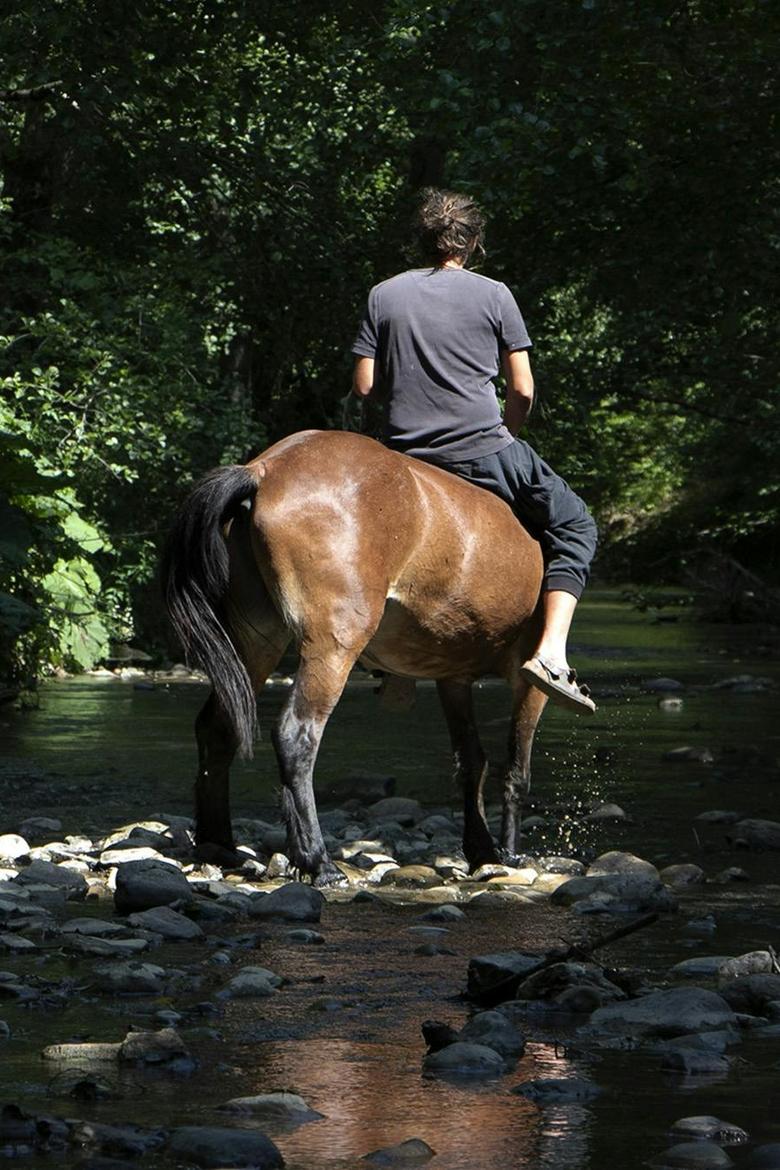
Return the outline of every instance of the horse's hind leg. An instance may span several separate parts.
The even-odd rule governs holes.
[[[498,861],[498,856],[495,845],[486,822],[483,791],[488,769],[488,763],[479,738],[475,720],[471,684],[441,679],[437,685],[450,736],[454,757],[456,779],[462,783],[464,794],[464,826],[463,849],[472,872],[483,864]]]
[[[227,861],[235,851],[230,812],[229,771],[236,754],[238,742],[235,731],[216,694],[213,690],[196,718],[195,729],[199,755],[199,765],[195,788],[195,836],[196,854],[204,860]],[[264,639],[261,651],[255,650],[253,658],[247,667],[255,694],[261,690],[269,674],[278,664],[286,646],[286,635],[280,634],[277,640]]]
[[[326,885],[344,881],[340,870],[330,861],[318,821],[313,786],[313,774],[320,743],[328,719],[339,699],[357,655],[342,647],[335,649],[331,639],[328,647],[305,642],[301,649],[301,661],[292,689],[273,734],[273,740],[283,785],[282,803],[287,829],[287,851],[292,864],[303,873],[312,876],[316,885]]]
[[[537,688],[517,679],[513,687],[513,708],[509,736],[508,763],[504,779],[502,824],[500,843],[502,856],[510,865],[516,856],[523,799],[529,794],[531,778],[531,754],[535,730],[547,700],[546,696]]]

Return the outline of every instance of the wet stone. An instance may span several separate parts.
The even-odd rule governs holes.
[[[89,1121],[75,1121],[70,1124],[70,1139],[78,1146],[97,1149],[106,1154],[121,1158],[127,1157],[136,1158],[162,1145],[165,1136],[160,1132],[146,1130],[134,1125],[110,1125]]]
[[[653,1161],[650,1165],[677,1170],[717,1170],[733,1166],[734,1162],[720,1146],[710,1141],[697,1141],[680,1143],[666,1150]]]
[[[65,896],[67,901],[83,900],[87,892],[87,882],[82,875],[64,866],[41,860],[36,860],[20,871],[14,880],[23,887],[41,884],[51,886],[65,891]]]
[[[780,999],[780,974],[753,974],[736,979],[720,986],[720,993],[734,1011],[752,1014],[762,1014],[770,1002]]]
[[[613,802],[600,802],[593,807],[588,813],[585,819],[588,821],[625,821],[629,819],[628,815],[622,807]]]
[[[501,1075],[505,1070],[505,1062],[501,1055],[493,1049],[483,1044],[461,1042],[459,1041],[426,1056],[423,1061],[423,1073],[428,1076],[487,1077]]]
[[[698,1115],[680,1119],[673,1124],[669,1133],[673,1137],[705,1141],[711,1141],[727,1145],[747,1143],[749,1136],[746,1131],[739,1127],[723,1121],[716,1117],[708,1115]]]
[[[109,994],[157,994],[163,991],[166,977],[165,969],[152,964],[136,962],[101,963],[95,966],[93,987],[98,991]]]
[[[98,918],[84,918],[78,917],[69,920],[62,925],[61,929],[63,934],[77,934],[98,937],[114,937],[126,935],[128,930],[124,925]]]
[[[679,1073],[689,1076],[718,1076],[727,1074],[731,1066],[731,1060],[725,1055],[715,1052],[707,1052],[693,1047],[681,1046],[669,1049],[663,1056],[661,1062],[661,1067],[664,1071]]]
[[[660,878],[663,883],[677,889],[681,889],[692,885],[701,883],[704,879],[705,875],[702,868],[692,863],[669,865],[660,871]]]
[[[436,870],[431,867],[423,865],[406,865],[391,869],[382,876],[381,885],[390,884],[399,888],[424,888],[440,884],[441,879]]]
[[[639,875],[658,880],[659,874],[657,869],[653,864],[630,853],[622,851],[611,851],[601,855],[590,864],[586,871],[586,876],[590,877],[617,874]]]
[[[0,835],[0,859],[12,861],[27,854],[30,848],[28,843],[21,835],[10,833]]]
[[[173,1130],[169,1146],[171,1154],[187,1159],[198,1166],[207,1168],[234,1167],[251,1167],[255,1170],[279,1170],[285,1165],[281,1153],[270,1139],[258,1131],[215,1127],[186,1126]]]
[[[276,990],[283,982],[282,978],[272,971],[263,967],[253,966],[246,966],[225,987],[220,996],[231,999],[242,998],[263,998],[272,996]]]
[[[468,995],[478,998],[502,981],[513,975],[524,975],[540,963],[540,955],[517,952],[502,952],[472,958],[468,965],[467,982]]]
[[[18,832],[32,844],[41,844],[48,840],[52,840],[55,835],[62,831],[62,823],[58,818],[38,817],[32,816],[25,819],[18,827]],[[92,842],[87,842],[88,847]]]
[[[400,797],[386,797],[370,805],[368,811],[374,820],[382,820],[391,819],[396,821],[400,824],[413,824],[422,818],[423,812],[419,801],[410,798]]]
[[[716,956],[694,957],[677,963],[671,969],[671,974],[688,978],[713,977],[717,975],[723,964],[730,960],[729,956]]]
[[[131,925],[137,928],[154,932],[169,940],[189,940],[203,937],[203,932],[200,926],[184,915],[177,912],[165,905],[134,913],[129,916],[129,921]]]
[[[250,899],[249,914],[255,918],[302,922],[319,922],[325,900],[323,894],[312,886],[301,883],[289,883],[267,894],[253,894]]]
[[[243,1115],[284,1126],[295,1126],[322,1119],[324,1115],[310,1108],[301,1096],[288,1092],[279,1092],[246,1097],[234,1098],[217,1107],[221,1111]]]
[[[670,1036],[702,1030],[714,1030],[736,1024],[735,1014],[721,994],[699,988],[673,988],[668,990],[653,992],[638,999],[612,1004],[597,1010],[593,1015],[587,1028],[587,1032],[629,1036]]]
[[[287,932],[286,937],[289,941],[307,945],[321,945],[325,943],[325,937],[320,933],[311,929],[301,928],[296,928]]]
[[[70,1042],[47,1046],[41,1053],[43,1060],[55,1062],[69,1062],[78,1064],[89,1065],[95,1063],[114,1063],[118,1060],[120,1047],[120,1043],[91,1043]]]
[[[480,1012],[469,1020],[460,1033],[459,1041],[487,1046],[495,1051],[506,1060],[517,1060],[522,1054],[525,1047],[525,1039],[513,1024],[502,1014],[492,1011]]]
[[[767,951],[756,950],[735,958],[726,958],[718,971],[719,984],[723,985],[745,976],[756,974],[771,974],[774,970],[773,956]]]
[[[775,851],[780,850],[780,822],[758,819],[747,819],[737,822],[733,827],[728,838],[734,846],[759,851]]]
[[[136,938],[104,938],[78,934],[70,934],[64,941],[65,950],[72,952],[106,958],[128,958],[138,954],[148,949],[150,944],[148,939]]]
[[[420,1165],[428,1161],[437,1154],[423,1139],[410,1138],[394,1146],[381,1148],[363,1156],[363,1160],[379,1166],[409,1166]]]
[[[445,904],[435,907],[427,911],[421,915],[421,920],[425,922],[434,923],[451,923],[464,920],[466,916],[465,912],[459,907],[451,904]]]
[[[603,1092],[599,1086],[590,1081],[580,1078],[543,1078],[522,1083],[510,1089],[512,1093],[523,1096],[540,1105],[555,1105],[593,1100]]]
[[[119,1048],[118,1056],[121,1061],[126,1062],[148,1064],[166,1064],[172,1062],[190,1061],[191,1057],[180,1035],[173,1028],[168,1027],[155,1031],[145,1031],[129,1032]]]
[[[126,914],[172,904],[192,901],[195,895],[184,874],[172,863],[155,860],[140,860],[126,863],[118,869],[114,896],[116,909],[119,913]]]

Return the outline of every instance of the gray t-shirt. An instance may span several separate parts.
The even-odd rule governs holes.
[[[493,380],[499,371],[501,352],[530,348],[531,344],[521,313],[509,289],[503,284],[462,268],[428,268],[404,272],[371,288],[365,314],[351,352],[376,359],[376,392],[385,402],[385,441],[394,449],[439,462],[457,462],[495,453],[513,442],[510,432],[503,426]]]

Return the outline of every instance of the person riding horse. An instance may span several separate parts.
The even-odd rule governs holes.
[[[467,269],[474,255],[483,255],[484,216],[469,196],[449,191],[427,189],[416,220],[418,244],[428,266],[401,273],[373,287],[352,351],[355,356],[353,391],[362,399],[372,394],[384,404],[384,443],[393,449],[435,465],[490,490],[506,501],[522,524],[541,542],[545,563],[543,587],[543,630],[533,653],[520,669],[521,676],[557,703],[581,713],[592,713],[596,706],[568,663],[567,640],[576,606],[587,582],[597,540],[596,526],[582,499],[517,434],[529,415],[534,400],[534,384],[528,355],[531,344],[520,310],[506,285]],[[493,382],[501,363],[506,382],[506,404],[502,420]]]

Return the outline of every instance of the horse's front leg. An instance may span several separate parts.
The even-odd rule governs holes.
[[[474,715],[471,684],[440,679],[437,685],[449,732],[454,756],[456,779],[462,783],[464,795],[464,826],[463,849],[471,871],[478,869],[480,865],[497,861],[498,855],[486,821],[484,805],[484,785],[487,775],[488,763],[479,738]]]
[[[513,686],[513,708],[509,734],[508,761],[504,778],[502,823],[500,843],[500,849],[503,859],[510,864],[516,859],[519,841],[520,823],[523,802],[530,790],[531,776],[531,754],[535,730],[548,698],[538,689],[518,679]]]
[[[273,739],[282,781],[282,804],[287,830],[287,853],[292,864],[303,873],[311,876],[316,886],[344,884],[346,879],[329,858],[318,820],[313,785],[314,768],[321,740],[328,718],[341,695],[354,659],[351,655],[320,655],[304,646],[301,651],[301,661],[294,684],[273,734]]]

